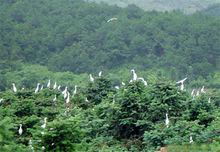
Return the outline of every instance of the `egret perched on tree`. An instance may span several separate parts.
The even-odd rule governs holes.
[[[138,78],[138,80],[140,80],[145,84],[143,85],[147,86],[147,82],[143,79],[145,78]]]
[[[43,90],[44,86],[42,85],[40,89],[41,90]]]
[[[70,101],[70,95],[68,91],[67,93],[66,103],[67,105]]]
[[[60,90],[61,86],[60,84],[57,88],[60,92]]]
[[[76,84],[74,90],[73,94],[74,96],[77,92],[77,86]]]
[[[90,81],[93,82],[94,82],[94,77],[93,79],[92,74],[90,74],[89,77],[90,77]]]
[[[192,98],[194,95],[195,89],[193,89],[191,93]]]
[[[200,93],[199,88],[196,93],[196,96],[199,96]]]
[[[23,132],[22,125],[21,123],[18,131],[19,135],[22,135]]]
[[[98,75],[100,78],[102,75],[102,71],[100,71]]]
[[[209,96],[208,103],[211,103],[211,98]]]
[[[16,89],[15,83],[12,83],[12,85],[13,89],[12,87],[13,92],[17,92],[17,87]]]
[[[1,98],[0,101],[0,103],[5,99]]]
[[[57,87],[57,83],[55,82],[53,86],[54,91]]]
[[[120,83],[124,86],[125,86],[125,83],[123,82]]]
[[[37,83],[37,86],[35,90],[35,95],[39,90],[40,83]]]
[[[46,127],[47,121],[47,117],[45,117],[44,119],[44,123],[45,124],[41,125],[41,128],[45,129]]]
[[[114,17],[106,21],[108,22],[115,21],[113,20],[118,20],[118,18]]]
[[[89,102],[89,101],[86,96],[85,101],[85,102]]]
[[[131,70],[133,77],[131,82],[138,80],[137,79],[137,74],[136,74],[134,69]]]
[[[187,77],[175,83],[180,84],[181,84],[180,89],[181,90],[183,91],[184,89],[184,82],[187,78]]]
[[[51,80],[49,79],[47,84],[47,88],[50,88]]]
[[[190,137],[190,141],[189,142],[190,144],[193,143],[193,139],[191,134]]]
[[[205,93],[205,90],[203,85],[200,92],[202,93]]]
[[[166,117],[165,122],[166,127],[170,126],[169,125],[169,122],[168,113],[166,113]]]
[[[57,98],[56,94],[54,98],[53,97],[53,102],[56,102]]]
[[[66,99],[67,95],[68,90],[67,92],[67,85],[62,93],[64,95],[64,99]]]

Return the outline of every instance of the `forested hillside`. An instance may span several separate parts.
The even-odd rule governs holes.
[[[128,0],[130,1],[122,0],[86,0],[89,1],[98,2],[98,3],[102,2],[107,3],[111,5],[116,5],[121,7],[125,7],[129,5],[129,4],[133,4],[136,5],[141,8],[148,11],[154,10],[159,11],[161,12],[166,11],[178,10],[184,12],[185,14],[189,14],[194,13],[197,11],[202,10],[210,6],[215,4],[219,4],[220,2],[219,0]]]
[[[84,73],[97,72],[101,70],[116,73],[121,70],[134,68],[140,71],[148,71],[148,74],[153,72],[157,75],[168,77],[175,80],[188,76],[191,81],[198,80],[203,82],[215,80],[215,83],[211,85],[219,88],[219,81],[218,83],[220,62],[219,56],[220,50],[220,18],[198,14],[186,16],[179,12],[162,13],[156,12],[145,12],[132,4],[123,9],[115,6],[110,6],[103,4],[88,3],[78,0],[59,0],[49,1],[20,0],[16,1],[0,1],[1,18],[0,31],[0,48],[1,88],[10,87],[13,79],[18,81],[17,77],[22,77],[24,81],[17,82],[22,86],[36,83],[42,78],[36,77],[32,83],[28,83],[24,76],[24,72],[15,72],[24,70],[31,64],[39,64],[45,67],[51,71],[68,71],[79,74]],[[115,16],[117,20],[106,22]],[[29,74],[37,72],[29,70]],[[9,74],[12,80],[7,79]],[[43,79],[48,79],[49,77]]]
[[[203,11],[190,15],[186,15],[179,11],[167,12],[145,11],[134,5],[129,5],[125,8],[76,0],[0,0],[0,152],[7,152],[62,151],[75,152],[153,152],[157,150],[173,152],[183,151],[202,152],[219,152],[220,144],[220,59],[220,16],[216,14],[218,8],[212,11],[211,7]]]

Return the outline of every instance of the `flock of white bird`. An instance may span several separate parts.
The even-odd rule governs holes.
[[[138,77],[134,69],[131,70],[132,78],[129,82],[130,83],[137,81],[141,81],[146,86],[148,85],[147,81],[143,78],[142,77]],[[65,101],[66,105],[70,103],[70,92],[68,91],[68,87],[66,86],[64,90],[61,92]],[[191,95],[193,98],[194,100],[195,96],[200,96],[200,93],[205,93],[205,91],[204,86],[200,89],[193,89],[191,93]],[[180,84],[180,86],[179,86],[181,91],[185,91],[184,87],[184,83],[187,79],[187,77],[175,83]],[[44,86],[39,83],[38,82],[36,88],[34,92],[36,95],[39,91],[43,90]],[[168,113],[166,113],[165,116],[165,123],[166,127],[169,127],[169,123],[170,123],[168,115]],[[61,91],[61,85],[58,85],[58,87],[56,82],[55,82],[52,88],[55,90],[56,89],[60,91]],[[44,118],[44,122],[41,126],[42,129],[45,129],[47,124],[47,117]],[[15,84],[16,83],[12,83],[12,91],[16,93],[18,91]],[[23,124],[19,124],[19,128],[18,132],[21,136],[23,132],[22,125]],[[92,84],[95,80],[95,78],[91,75],[93,74],[89,74],[89,79]],[[51,88],[51,80],[49,79],[46,86],[47,88]],[[73,93],[73,96],[77,94],[77,85],[75,85]],[[33,150],[32,142],[30,138],[29,144],[32,150]],[[53,102],[56,102],[57,98],[56,94],[53,99]],[[102,72],[101,70],[98,74],[99,78],[100,77],[102,76]],[[190,141],[188,142],[192,143],[193,141],[191,134],[190,136]],[[68,106],[67,109],[64,114],[68,114],[67,113],[69,110]],[[107,22],[113,21],[111,20],[116,20],[114,17]],[[115,86],[115,89],[120,89],[120,87],[119,86]],[[123,82],[120,84],[123,86],[126,84]],[[211,100],[210,97],[208,101],[210,104]],[[4,99],[0,99],[0,104],[3,100]],[[88,102],[88,100],[86,97],[85,101]],[[41,133],[44,134],[43,130]],[[24,89],[23,87],[22,90]],[[42,149],[44,148],[43,146]]]

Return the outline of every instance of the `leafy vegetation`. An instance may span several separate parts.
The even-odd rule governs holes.
[[[162,147],[174,152],[180,149],[207,151],[219,151],[220,138],[220,91],[220,65],[220,17],[200,12],[187,16],[180,12],[146,12],[133,5],[123,8],[102,4],[90,3],[79,0],[57,0],[51,1],[35,0],[2,0],[0,4],[0,130],[0,151],[87,151],[91,152],[100,151],[104,152],[139,151],[145,151],[154,152]],[[141,79],[130,81],[130,71],[134,67],[138,72],[138,77],[142,76],[147,82],[147,86]],[[180,90],[175,81],[188,76],[184,90]],[[12,91],[11,83],[15,83],[18,91]],[[89,73],[92,73],[95,82],[89,81]],[[35,90],[37,83],[45,88]],[[169,117],[169,124],[165,124],[166,113]],[[97,76],[98,71],[103,71],[102,76]],[[117,19],[108,22],[113,16]],[[52,85],[47,87],[48,79]],[[196,93],[191,95],[193,88]],[[205,91],[200,88],[205,85]]]

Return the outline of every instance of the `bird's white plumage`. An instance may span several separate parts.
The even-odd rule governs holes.
[[[132,80],[135,81],[137,80],[137,75],[134,69],[131,70],[133,76]]]
[[[168,113],[166,113],[166,117],[165,122],[166,127],[170,126],[169,125],[169,122]]]
[[[187,77],[175,83],[180,84],[181,84],[180,89],[181,90],[183,91],[184,89],[184,82],[186,81]]]
[[[54,91],[57,87],[57,83],[55,82],[53,86]]]
[[[35,90],[35,94],[39,91],[40,83],[37,83],[37,86]]]
[[[22,135],[23,132],[22,125],[21,123],[18,131],[19,135]]]
[[[49,79],[47,84],[47,88],[50,88],[51,80]]]
[[[98,75],[100,78],[102,75],[102,71],[100,71]]]
[[[89,76],[90,77],[90,81],[93,82],[94,82],[94,79],[91,73]]]
[[[15,83],[12,83],[12,86],[13,92],[17,92],[17,87],[16,89]]]
[[[113,20],[118,20],[118,18],[114,17],[106,21],[108,22],[115,21]]]
[[[77,86],[76,84],[74,90],[73,94],[75,95],[77,92]]]
[[[41,125],[41,128],[45,129],[46,127],[47,121],[47,117],[45,117],[44,119],[44,123],[45,124]]]
[[[141,80],[144,84],[145,86],[149,85],[146,83],[148,82],[143,79],[145,78],[140,78],[142,77],[138,78],[138,80]]]

